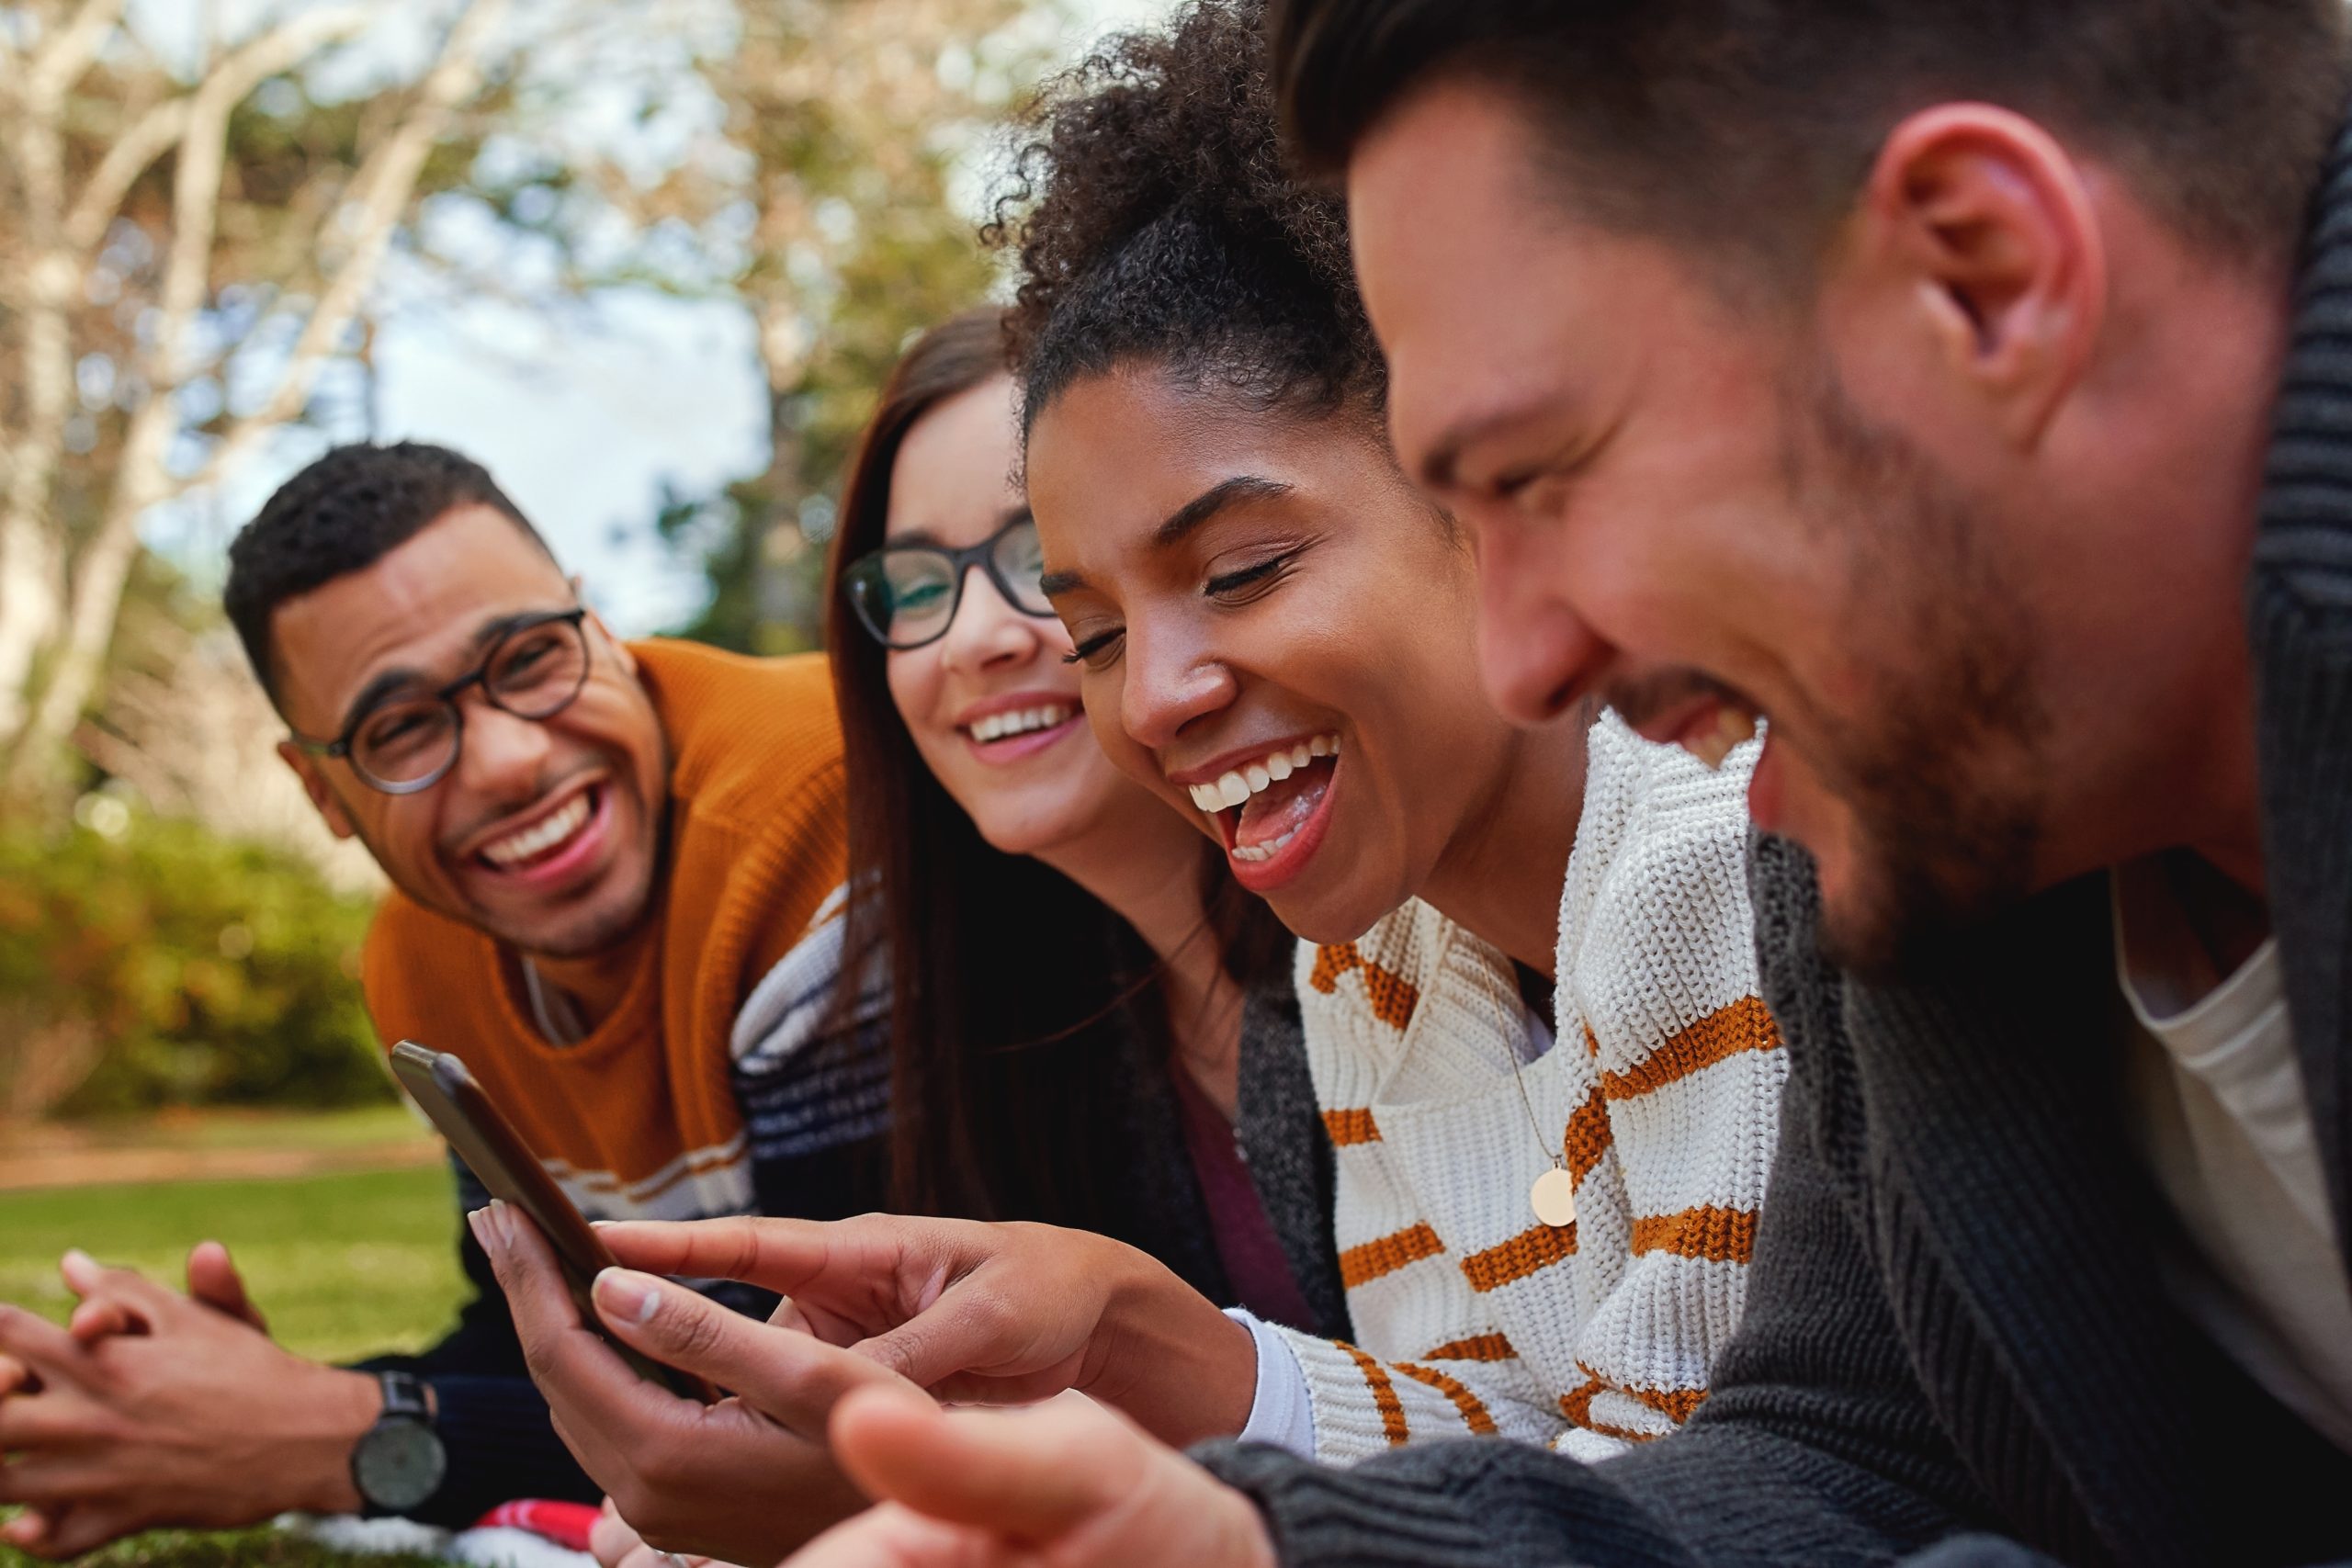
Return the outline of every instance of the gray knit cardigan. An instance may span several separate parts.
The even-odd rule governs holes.
[[[1212,1445],[1204,1461],[1257,1500],[1287,1563],[1836,1565],[1890,1562],[1970,1532],[2006,1537],[2067,1562],[2264,1564],[2352,1558],[2352,1462],[2263,1394],[2168,1303],[2157,1259],[2176,1237],[2120,1124],[2120,1027],[2102,877],[2057,889],[1947,952],[1938,970],[1898,987],[1865,987],[1815,956],[1817,905],[1809,861],[1789,844],[1762,840],[1750,865],[1764,989],[1791,1056],[1779,1162],[1758,1231],[1747,1320],[1718,1367],[1713,1395],[1681,1432],[1591,1468],[1508,1443],[1447,1443],[1320,1471],[1269,1450]],[[2352,131],[2345,133],[2320,188],[2246,597],[2259,688],[2259,740],[2270,897],[2296,1035],[2339,1236],[2352,1227]],[[1998,1548],[1943,1561],[2025,1561]]]

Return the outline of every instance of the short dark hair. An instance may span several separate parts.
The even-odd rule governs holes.
[[[277,694],[270,633],[272,616],[280,604],[372,565],[456,507],[479,503],[503,513],[552,560],[553,552],[481,465],[448,448],[415,441],[388,445],[353,444],[331,449],[282,485],[231,544],[223,604],[260,682],[275,701]]]
[[[2345,96],[2343,0],[1274,0],[1269,31],[1283,124],[1307,168],[1329,174],[1408,94],[1442,77],[1464,76],[1513,94],[1546,128],[1576,188],[1570,205],[1612,228],[1729,244],[1784,263],[1809,258],[1847,211],[1883,139],[1906,114],[1939,101],[1980,100],[2020,112],[2114,163],[2157,214],[2193,242],[2224,254],[2267,259],[2292,251]]]
[[[1263,0],[1194,0],[1164,30],[1115,36],[1048,87],[1017,164],[1018,181],[998,206],[995,236],[1017,242],[1023,276],[1008,327],[1023,382],[1024,424],[1077,379],[1137,361],[1239,393],[1269,408],[1378,412],[1385,402],[1385,369],[1354,285],[1343,201],[1333,192],[1292,176],[1279,144],[1266,60]]]

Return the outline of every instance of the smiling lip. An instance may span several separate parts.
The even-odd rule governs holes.
[[[1023,761],[1054,746],[1072,734],[1085,716],[1078,702],[1069,694],[1031,692],[1008,694],[968,705],[958,716],[954,726],[977,760],[1001,765]]]
[[[574,802],[585,802],[586,817],[554,844],[540,847],[518,863],[503,866],[489,859],[484,850],[477,849],[466,862],[474,874],[490,878],[502,886],[545,893],[560,890],[589,874],[598,862],[614,831],[615,810],[610,785],[600,778],[568,793],[548,810],[535,813],[519,829],[511,828],[487,839],[486,844],[498,844],[527,834],[531,828],[560,820],[577,811]]]
[[[1236,880],[1251,892],[1266,897],[1301,877],[1321,846],[1329,827],[1340,774],[1340,760],[1336,754],[1330,758],[1330,771],[1322,786],[1322,792],[1306,820],[1291,830],[1263,860],[1239,859],[1226,813],[1219,816],[1218,826],[1227,846],[1227,864]]]

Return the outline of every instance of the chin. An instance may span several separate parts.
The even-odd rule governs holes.
[[[1379,900],[1354,898],[1344,899],[1292,897],[1279,891],[1264,900],[1285,927],[1301,940],[1319,946],[1349,943],[1363,936],[1374,925],[1406,900],[1400,898],[1371,907]]]

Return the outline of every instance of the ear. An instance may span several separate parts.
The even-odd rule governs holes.
[[[2106,309],[2108,284],[2105,245],[2082,169],[2046,130],[2015,113],[1984,105],[1956,104],[1924,111],[1900,123],[1883,144],[1866,186],[1860,220],[1864,255],[1906,285],[1909,296],[1925,308],[1943,367],[1988,403],[2009,441],[2033,446],[2089,362]]]
[[[354,837],[357,829],[315,757],[285,739],[278,741],[277,752],[299,779],[329,830],[340,840]]]

